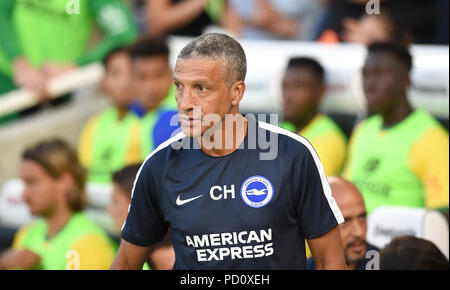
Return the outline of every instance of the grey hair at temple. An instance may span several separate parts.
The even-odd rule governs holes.
[[[206,57],[214,59],[221,58],[224,62],[226,66],[225,76],[229,88],[235,81],[244,81],[245,79],[247,67],[245,52],[239,42],[226,34],[218,33],[208,33],[196,38],[187,44],[181,51],[178,56],[178,59],[182,59]]]

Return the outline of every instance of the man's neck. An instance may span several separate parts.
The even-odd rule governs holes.
[[[383,119],[383,126],[386,127],[390,127],[395,125],[407,118],[413,111],[413,110],[409,103],[405,97],[404,99],[391,110],[387,112],[381,113],[381,115]]]
[[[248,129],[248,120],[240,114],[229,115],[230,119],[226,119],[215,126],[216,130],[206,130],[211,131],[197,138],[203,152],[207,155],[217,157],[229,155],[239,147],[246,137]]]
[[[153,111],[157,110],[160,106],[161,104],[163,99],[160,100],[155,104],[150,107],[143,107],[144,115],[146,115],[152,112]]]
[[[158,97],[157,102],[148,107],[143,106],[143,110],[145,111],[145,114],[151,113],[150,112],[158,109],[162,104],[168,95],[171,94],[171,90],[172,86],[170,84],[167,89],[165,94]]]
[[[296,130],[297,133],[301,131],[308,126],[313,119],[317,116],[318,112],[316,111],[312,111],[312,112],[301,118],[297,119],[294,123]]]
[[[119,121],[124,119],[128,112],[128,107],[126,106],[117,106],[116,108],[118,113],[118,117]]]

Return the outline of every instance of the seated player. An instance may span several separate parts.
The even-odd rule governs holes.
[[[327,176],[336,175],[340,173],[345,160],[346,144],[346,139],[344,134],[337,124],[329,117],[319,112],[319,106],[325,91],[324,69],[320,63],[313,59],[305,57],[297,57],[289,60],[282,82],[282,90],[284,102],[284,113],[285,121],[280,124],[280,126],[304,137],[311,143],[317,152],[326,172]]]
[[[23,194],[32,214],[40,216],[38,220],[22,227],[16,235],[11,249],[5,251],[0,257],[0,269],[34,269],[53,270],[76,269],[107,269],[113,260],[115,252],[115,246],[104,231],[90,220],[82,211],[86,203],[85,182],[85,172],[78,160],[75,152],[64,142],[60,140],[49,140],[37,144],[29,148],[23,153],[20,168],[20,175],[25,185]]]
[[[447,259],[437,246],[430,241],[412,236],[401,236],[395,238],[383,248],[383,249],[380,253],[380,270],[449,270],[449,263]]]
[[[325,92],[325,71],[321,64],[313,59],[305,57],[297,57],[289,60],[283,79],[282,88],[284,103],[284,113],[285,121],[280,124],[280,126],[304,137],[312,144],[319,156],[327,176],[338,175],[341,170],[345,160],[346,147],[347,141],[344,134],[337,124],[329,117],[319,112],[320,103]],[[307,243],[306,246],[306,253],[307,257],[312,256]]]
[[[137,102],[132,105],[132,109],[141,119],[141,156],[143,160],[154,149],[163,142],[170,138],[175,130],[179,127],[177,116],[177,107],[174,94],[173,77],[169,62],[169,49],[165,39],[161,38],[156,39],[146,38],[139,41],[130,48],[130,53],[132,60],[133,75],[136,92]]]
[[[79,144],[79,156],[82,163],[88,170],[88,182],[99,183],[107,183],[111,182],[112,173],[126,165],[141,161],[140,126],[139,119],[129,109],[133,96],[131,76],[131,61],[126,49],[120,48],[112,51],[104,60],[105,71],[105,75],[101,83],[101,87],[104,93],[110,98],[112,105],[90,119],[82,131]]]
[[[134,181],[140,167],[141,166],[138,164],[127,166],[113,174],[113,188],[112,201],[108,209],[108,212],[113,219],[118,233],[120,233],[128,214],[128,209],[131,201],[131,197]],[[149,264],[152,270],[169,270],[173,268],[175,257],[169,233],[167,234],[163,241],[153,247],[149,258],[143,268],[147,269]]]
[[[447,209],[449,204],[449,135],[436,119],[423,109],[413,109],[407,98],[407,90],[411,83],[409,75],[412,67],[412,57],[406,47],[392,43],[374,43],[368,47],[368,54],[362,71],[363,79],[363,86],[367,102],[368,110],[372,115],[357,126],[352,134],[349,145],[348,158],[344,171],[344,177],[353,182],[362,192],[366,204],[368,215],[379,206],[399,206],[438,209]]]
[[[0,95],[16,89],[23,88],[30,90],[43,102],[48,100],[47,87],[50,79],[81,66],[97,61],[101,61],[111,49],[132,43],[137,35],[132,16],[125,3],[120,0],[103,0],[99,1],[81,0],[24,1],[20,0],[1,0],[0,5]],[[101,39],[95,46],[91,47],[89,42],[94,33],[94,27],[101,35]],[[20,114],[12,114],[0,118],[0,123],[8,121],[18,116]]]

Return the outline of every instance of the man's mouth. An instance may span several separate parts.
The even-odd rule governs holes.
[[[348,246],[349,249],[354,252],[360,252],[364,251],[365,247],[366,247],[366,243],[362,241],[358,241],[356,242],[350,243]]]
[[[194,124],[198,124],[198,122],[201,122],[201,119],[185,116],[181,116],[180,118],[180,122],[185,125],[193,126]]]

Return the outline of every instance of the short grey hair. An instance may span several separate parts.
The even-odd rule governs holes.
[[[203,57],[214,58],[212,59],[222,58],[226,66],[225,76],[229,87],[236,81],[244,81],[245,79],[247,67],[245,53],[240,43],[228,35],[220,33],[208,33],[198,37],[187,44],[181,51],[178,56],[178,59],[182,59]]]

